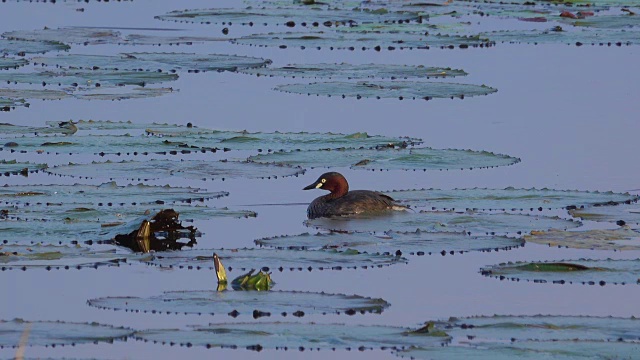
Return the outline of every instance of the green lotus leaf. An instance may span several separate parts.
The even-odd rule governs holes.
[[[134,260],[143,260],[139,255],[118,253],[114,250],[104,250],[96,251],[88,248],[75,245],[71,246],[62,245],[46,245],[42,244],[26,245],[2,244],[0,247],[0,266],[1,270],[38,268],[55,269],[62,269],[104,266],[118,266],[120,262],[124,262]]]
[[[71,87],[89,88],[107,86],[117,86],[132,85],[143,86],[177,80],[179,75],[152,71],[96,70],[72,69],[74,70],[57,70],[53,71],[43,70],[25,73],[4,72],[0,72],[0,81],[11,83],[21,83],[42,85],[73,86]]]
[[[52,41],[35,41],[11,39],[0,38],[0,53],[5,54],[14,55],[31,54],[46,53],[52,51],[67,51],[71,47],[60,42]]]
[[[338,349],[371,349],[408,348],[412,346],[435,346],[439,347],[450,339],[446,336],[431,336],[427,334],[407,335],[410,329],[388,326],[370,326],[310,323],[311,324],[277,322],[273,323],[261,322],[252,323],[212,324],[205,326],[193,326],[191,330],[165,329],[154,329],[136,332],[135,339],[165,344],[179,344],[185,346],[195,346],[245,348],[250,350],[273,349],[325,350]]]
[[[128,155],[169,154],[175,155],[218,150],[210,146],[211,144],[206,141],[189,137],[165,138],[141,135],[95,135],[77,135],[72,137],[62,136],[27,136],[12,138],[0,138],[0,149],[4,150],[24,152],[34,152],[50,154],[95,154],[103,156],[107,154]]]
[[[26,175],[29,173],[31,173],[43,170],[47,168],[47,164],[40,164],[28,162],[19,162],[15,160],[8,160],[0,159],[0,174],[7,176],[19,174]]]
[[[297,167],[273,165],[250,162],[192,160],[174,161],[154,160],[149,161],[95,162],[87,164],[72,164],[52,167],[47,169],[47,173],[78,178],[93,178],[126,179],[136,181],[173,177],[199,180],[239,178],[261,178],[259,179],[293,176],[304,173],[304,169]]]
[[[0,97],[15,99],[24,99],[47,100],[56,100],[65,99],[73,96],[62,90],[51,90],[45,89],[41,90],[31,89],[18,89],[0,88]]]
[[[307,84],[295,84],[279,85],[274,89],[281,92],[312,95],[351,97],[364,98],[377,98],[420,99],[429,100],[435,98],[460,98],[483,95],[487,95],[497,91],[497,89],[483,85],[461,84],[456,83],[430,82],[388,81],[379,81],[363,82],[323,82]]]
[[[75,129],[66,122],[56,122],[55,126],[43,127],[27,126],[17,125],[6,123],[0,123],[0,134],[7,135],[27,135],[50,134],[73,135],[77,130],[77,128]],[[0,143],[0,147],[5,146],[6,143]]]
[[[368,312],[380,313],[390,305],[382,299],[375,299],[353,295],[290,291],[169,291],[160,295],[146,298],[132,297],[109,297],[89,300],[88,305],[98,308],[136,312],[200,314],[228,314],[232,316],[254,314],[262,316],[296,314],[331,314]]]
[[[582,259],[578,260],[570,260],[535,262],[512,262],[489,266],[481,268],[480,273],[486,276],[517,281],[531,281],[536,283],[571,284],[579,283],[592,285],[597,284],[602,286],[609,283],[618,284],[633,284],[640,283],[640,260],[589,260]]]
[[[220,42],[225,42],[229,40],[225,38],[198,36],[178,36],[156,35],[130,34],[124,37],[118,44],[125,45],[152,45],[157,46],[168,45],[172,46],[183,45],[191,45],[195,43],[203,44],[201,43]]]
[[[160,129],[186,129],[188,126],[174,124],[160,123],[137,123],[130,121],[91,120],[85,120],[82,119],[72,122],[78,129],[83,131],[98,130],[102,132],[110,131],[129,130],[140,130],[140,134],[142,134],[144,130],[150,127]],[[54,128],[66,123],[68,122],[52,121],[47,121],[46,124]]]
[[[373,253],[385,253],[396,254],[398,250],[403,254],[413,255],[459,253],[474,251],[509,250],[523,245],[525,240],[500,236],[489,236],[475,237],[463,232],[426,232],[422,231],[404,232],[396,232],[391,231],[381,234],[331,232],[327,233],[290,235],[265,238],[255,240],[256,245],[284,249],[304,250],[309,249],[353,249],[364,252]]]
[[[556,340],[548,341],[526,340],[518,340],[520,341],[507,343],[475,341],[471,346],[447,346],[439,348],[415,348],[398,351],[396,355],[413,359],[458,359],[493,360],[530,359],[547,358],[557,360],[571,360],[594,359],[614,359],[633,358],[640,349],[640,344],[628,342],[581,340]]]
[[[28,60],[20,58],[2,57],[0,57],[0,70],[15,69],[28,64],[29,62]]]
[[[14,108],[20,106],[28,107],[30,104],[25,101],[24,99],[20,99],[4,98],[0,97],[0,111],[9,111]]]
[[[133,88],[124,88],[123,90],[119,91],[110,88],[102,90],[97,90],[101,88],[97,88],[85,93],[75,93],[74,97],[78,99],[87,100],[112,100],[110,101],[157,97],[173,93],[175,90],[172,88],[165,88],[135,87]]]
[[[301,48],[353,50],[358,49],[392,50],[399,49],[451,48],[458,47],[462,48],[490,46],[494,43],[485,37],[475,36],[439,35],[384,33],[371,33],[365,32],[318,32],[296,33],[273,33],[244,36],[230,41],[235,44],[255,46],[273,46],[281,48]]]
[[[66,245],[90,241],[97,242],[111,239],[113,236],[110,232],[113,228],[109,226],[102,227],[100,223],[96,221],[77,221],[73,222],[61,221],[52,221],[32,218],[20,220],[8,219],[0,218],[0,240],[4,243],[29,245],[41,243]],[[122,222],[118,219],[116,226],[123,226]],[[110,225],[105,221],[104,225]]]
[[[228,196],[229,192],[211,192],[201,189],[189,187],[154,186],[142,184],[119,186],[113,181],[99,185],[85,185],[81,184],[65,185],[24,185],[4,186],[0,187],[0,196],[4,204],[35,205],[47,205],[56,206],[84,204],[106,206],[114,206],[151,204],[156,206],[180,203],[193,203]]]
[[[550,230],[550,231],[535,232],[525,237],[525,241],[552,246],[565,247],[581,249],[610,250],[636,250],[640,249],[640,233],[629,229],[622,228],[613,230],[593,230],[574,232]]]
[[[602,206],[596,207],[581,208],[570,210],[570,214],[575,217],[587,220],[602,222],[615,222],[621,225],[626,225],[635,229],[640,229],[640,206],[634,204],[632,205]]]
[[[149,264],[167,268],[190,269],[206,269],[213,270],[213,255],[214,251],[223,261],[228,271],[247,271],[261,266],[265,271],[301,270],[315,269],[320,270],[340,270],[350,268],[380,267],[407,262],[405,258],[393,255],[361,253],[354,250],[329,250],[307,251],[271,249],[231,249],[215,250],[199,249],[191,250],[155,253],[154,258],[150,260]]]
[[[258,58],[232,55],[181,53],[144,53],[132,52],[117,56],[70,54],[59,55],[55,57],[38,57],[31,59],[34,64],[38,64],[61,67],[71,69],[87,69],[92,70],[96,68],[104,70],[124,70],[173,71],[177,70],[186,71],[234,71],[240,69],[256,68],[266,66],[271,61]]]
[[[20,319],[9,320],[11,321],[0,320],[0,348],[7,347],[18,347],[22,336],[26,329],[29,329],[28,346],[47,346],[105,342],[111,343],[115,340],[123,340],[129,337],[134,331],[127,328],[117,327],[95,323],[78,323],[55,321],[28,321]]]
[[[483,151],[462,150],[454,149],[414,148],[361,149],[348,148],[344,149],[327,149],[315,151],[300,151],[278,152],[267,154],[261,154],[249,157],[249,160],[262,163],[272,163],[313,168],[323,167],[327,168],[340,167],[348,167],[352,169],[375,170],[445,170],[483,168],[511,165],[520,162],[519,158]]]
[[[580,191],[545,189],[518,189],[509,187],[504,189],[485,189],[481,188],[444,190],[438,189],[399,190],[384,192],[401,203],[415,207],[431,207],[435,209],[455,209],[506,210],[516,211],[567,208],[573,208],[591,205],[610,204],[637,201],[639,196],[626,193],[621,193],[590,191]]]
[[[599,29],[614,29],[618,30],[623,29],[627,29],[633,32],[632,28],[635,28],[636,35],[640,33],[640,17],[635,15],[626,14],[616,15],[599,15],[598,15],[585,18],[586,19],[572,20],[570,21],[574,26],[581,27]]]
[[[555,31],[560,29],[554,28],[554,29],[542,31],[534,30],[509,30],[497,31],[490,33],[484,33],[480,35],[491,38],[494,42],[515,43],[544,44],[552,43],[584,45],[582,44],[601,45],[623,45],[638,44],[638,31],[617,31],[613,30],[573,31]]]
[[[470,211],[462,213],[450,211],[423,211],[416,213],[396,210],[393,214],[381,216],[361,216],[326,218],[319,218],[305,221],[306,225],[315,228],[337,231],[371,232],[402,231],[431,231],[466,232],[472,235],[496,234],[514,234],[527,233],[537,230],[560,229],[574,228],[580,226],[579,222],[565,220],[555,217],[500,213],[481,213]]]
[[[269,67],[254,69],[240,70],[240,72],[259,76],[271,76],[310,78],[345,79],[397,79],[434,78],[463,76],[468,75],[463,70],[439,67],[412,66],[406,65],[380,64],[374,64],[354,65],[345,63],[333,64],[322,63],[320,64],[295,64],[277,68]]]
[[[183,10],[176,10],[160,16],[155,16],[156,19],[168,21],[200,23],[207,24],[225,24],[258,25],[264,24],[269,25],[306,26],[310,27],[347,25],[356,23],[411,21],[417,21],[421,19],[416,13],[406,12],[371,11],[360,9],[354,9],[344,10],[333,8],[322,9],[316,8],[286,7],[260,7],[256,6],[243,9],[227,8]]]

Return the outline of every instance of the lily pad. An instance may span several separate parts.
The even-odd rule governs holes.
[[[187,128],[187,126],[183,125],[163,123],[140,123],[129,121],[94,120],[91,119],[87,120],[81,119],[73,122],[78,129],[83,131],[98,130],[102,133],[107,131],[126,130],[140,130],[140,134],[149,127],[161,129],[180,129]],[[61,123],[65,123],[67,122],[53,121],[48,121],[45,123],[51,127],[59,127]]]
[[[495,234],[513,234],[528,233],[535,230],[564,229],[578,227],[581,223],[553,217],[500,213],[481,213],[470,211],[462,213],[450,211],[423,211],[416,213],[397,211],[387,216],[363,216],[324,218],[319,218],[305,221],[306,225],[315,228],[337,231],[371,232],[402,231],[435,231],[466,232],[472,235]]]
[[[348,313],[353,314],[363,312],[380,313],[390,305],[382,299],[375,299],[353,295],[290,291],[170,291],[157,296],[147,298],[131,297],[109,297],[89,300],[88,305],[103,309],[122,310],[134,312],[169,314],[173,313],[196,314],[227,314],[234,317],[241,315],[254,314],[254,318],[279,314],[283,316],[290,314],[333,314]]]
[[[314,27],[323,26],[327,27],[363,23],[379,22],[416,21],[421,19],[416,13],[408,12],[373,11],[357,8],[345,10],[334,8],[322,9],[318,8],[282,7],[266,7],[252,6],[244,9],[228,8],[182,10],[176,10],[160,16],[155,16],[156,19],[168,21],[230,25],[234,24],[249,25],[285,25],[292,27],[296,25]]]
[[[215,250],[200,249],[196,250],[189,250],[157,253],[148,263],[154,265],[167,268],[190,269],[205,269],[214,270],[213,263],[213,255],[214,251],[224,262],[228,271],[238,270],[246,271],[261,265],[265,271],[302,270],[338,270],[354,268],[380,267],[407,262],[405,258],[393,255],[361,253],[355,250],[349,250],[339,251],[334,249],[328,250],[309,251],[266,249],[231,249]]]
[[[6,123],[0,123],[0,134],[7,135],[28,135],[51,134],[70,135],[74,134],[78,129],[74,127],[68,122],[56,122],[54,126],[45,127],[41,127],[17,125]],[[6,146],[4,142],[1,146]]]
[[[132,52],[117,56],[99,55],[66,54],[53,57],[37,57],[32,59],[32,63],[71,69],[87,69],[92,70],[96,68],[107,70],[136,70],[155,71],[159,70],[166,71],[235,71],[239,69],[247,69],[267,66],[272,61],[259,58],[231,55],[182,53],[144,53]]]
[[[438,336],[427,334],[411,334],[410,329],[388,326],[367,326],[311,323],[310,324],[275,322],[275,323],[256,322],[252,323],[212,324],[205,326],[193,326],[191,330],[165,329],[139,331],[134,336],[137,340],[151,341],[155,343],[170,344],[179,344],[183,346],[205,346],[209,348],[221,347],[226,348],[244,348],[258,351],[263,349],[298,350],[302,351],[306,350],[357,349],[361,350],[372,349],[400,349],[415,346],[439,346],[450,339],[446,335]]]
[[[73,244],[82,243],[88,241],[96,241],[107,240],[113,238],[110,232],[111,227],[101,227],[100,222],[89,222],[87,221],[81,222],[50,221],[41,219],[17,220],[2,218],[0,220],[0,239],[3,243],[20,244],[36,244],[44,242],[47,244]],[[119,220],[117,226],[122,224]]]
[[[126,262],[132,260],[141,260],[142,258],[138,255],[118,253],[114,250],[103,250],[97,251],[76,245],[72,246],[60,245],[48,245],[40,244],[28,245],[0,244],[0,268],[3,272],[5,270],[18,269],[25,270],[31,268],[62,269],[93,267],[104,266],[117,266],[122,262]]]
[[[252,162],[189,160],[177,161],[154,160],[149,161],[95,162],[88,164],[72,164],[52,167],[45,170],[51,174],[81,178],[95,178],[124,179],[139,181],[171,177],[179,177],[199,180],[239,178],[258,178],[262,179],[295,176],[304,173],[303,168],[283,165],[271,165]]]
[[[5,204],[34,205],[47,205],[56,206],[85,204],[109,207],[114,206],[153,204],[154,206],[180,203],[193,203],[228,196],[229,192],[211,192],[201,189],[189,187],[154,186],[142,184],[119,186],[113,181],[96,186],[79,184],[67,185],[26,185],[4,186],[0,187],[0,196]]]
[[[11,321],[0,320],[0,348],[10,347],[14,348],[19,346],[21,337],[28,328],[28,340],[27,344],[30,346],[59,346],[81,344],[85,343],[112,342],[115,340],[123,340],[129,337],[134,332],[130,329],[121,327],[116,327],[95,323],[82,323],[43,321],[28,321],[20,319],[9,320]]]
[[[9,111],[15,108],[16,107],[20,107],[22,106],[27,107],[31,104],[27,103],[24,99],[18,99],[4,98],[0,97],[0,111]]]
[[[285,77],[341,79],[393,79],[436,78],[463,76],[468,74],[462,70],[440,67],[426,67],[421,65],[417,66],[386,64],[372,64],[356,65],[344,63],[336,64],[320,63],[322,64],[294,64],[276,68],[270,67],[255,69],[240,70],[240,72],[259,76],[267,76],[271,77],[276,76]]]
[[[120,91],[115,91],[116,89],[111,90],[111,88],[100,91],[96,90],[97,88],[91,91],[84,93],[78,93],[74,94],[74,98],[85,100],[108,100],[115,101],[133,99],[137,99],[157,97],[173,93],[175,90],[172,88],[161,87],[163,88],[137,87],[127,88]]]
[[[481,237],[471,236],[463,232],[425,232],[420,230],[411,232],[395,232],[391,231],[380,234],[356,233],[339,233],[333,232],[327,233],[291,235],[266,238],[255,240],[256,245],[284,249],[302,250],[313,249],[353,249],[364,252],[398,254],[398,252],[411,255],[440,254],[444,255],[472,251],[510,250],[524,245],[524,240],[520,239],[501,236],[485,236]]]
[[[602,286],[606,284],[640,284],[640,260],[589,260],[581,259],[579,260],[569,260],[534,262],[512,262],[489,266],[481,268],[480,273],[485,276],[516,281],[530,281],[535,283],[572,284],[586,284],[593,285],[598,284]]]
[[[2,57],[0,55],[0,70],[15,69],[28,64],[29,62],[28,60],[20,58]]]
[[[487,95],[498,91],[497,89],[483,85],[478,85],[438,82],[381,81],[362,81],[360,82],[325,82],[306,84],[296,84],[278,85],[275,90],[290,93],[313,95],[350,97],[365,98],[377,98],[420,99],[428,100],[436,98],[461,98],[483,95]]]
[[[471,209],[513,211],[552,209],[566,208],[570,209],[590,205],[614,204],[628,202],[634,202],[638,200],[638,196],[627,193],[621,193],[590,191],[580,191],[545,189],[518,189],[509,187],[504,189],[487,189],[483,188],[446,190],[436,189],[394,190],[385,193],[401,203],[415,207],[424,207],[428,206],[434,209]]]
[[[620,225],[626,225],[632,228],[639,229],[640,227],[640,206],[636,205],[627,205],[605,206],[581,208],[570,210],[572,216],[586,220],[602,222],[614,222]]]
[[[378,51],[383,50],[412,49],[447,48],[489,47],[495,44],[485,37],[473,36],[417,34],[372,32],[320,32],[282,33],[272,33],[244,36],[230,41],[235,44],[263,47],[272,46],[284,49],[290,47],[304,49],[308,48],[321,49],[354,50],[358,49],[367,50],[371,49]]]
[[[546,44],[551,43],[583,45],[587,44],[596,45],[615,45],[619,46],[623,45],[638,44],[638,31],[625,31],[605,30],[591,31],[587,30],[565,31],[560,28],[551,28],[553,29],[543,31],[533,30],[511,30],[497,31],[490,33],[485,33],[481,35],[490,38],[496,42],[513,43]]]
[[[95,70],[74,69],[72,70],[59,70],[53,71],[43,70],[31,72],[23,72],[19,73],[9,72],[0,72],[0,81],[11,83],[18,83],[35,84],[45,86],[49,85],[71,87],[89,88],[107,86],[121,86],[130,85],[145,86],[148,84],[155,84],[178,80],[178,75],[155,71],[151,71]]]
[[[18,89],[0,88],[0,97],[15,99],[24,99],[47,100],[58,100],[68,98],[72,96],[65,91],[59,90],[50,90],[46,89],[42,90],[30,89]]]
[[[15,160],[8,160],[0,159],[0,175],[5,175],[5,176],[21,174],[22,175],[27,175],[30,173],[41,171],[47,168],[47,164],[41,164],[26,162],[19,162]]]
[[[46,53],[52,51],[66,51],[70,49],[70,46],[57,41],[35,41],[11,39],[0,38],[0,54],[19,55],[33,54]]]
[[[262,163],[271,163],[317,168],[349,167],[353,169],[374,170],[445,170],[483,168],[512,165],[521,161],[519,158],[483,151],[448,149],[418,148],[409,148],[363,149],[347,148],[345,149],[329,149],[314,151],[299,151],[277,152],[269,154],[261,154],[249,157],[249,160]]]
[[[636,250],[640,249],[640,233],[623,228],[612,230],[592,230],[575,232],[571,231],[541,231],[533,232],[531,235],[525,236],[525,241],[552,246],[582,249],[609,250]]]

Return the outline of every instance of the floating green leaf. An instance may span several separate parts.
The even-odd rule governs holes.
[[[25,59],[20,58],[2,57],[0,55],[0,70],[14,69],[25,65],[29,63],[29,61]]]
[[[463,76],[468,75],[463,70],[439,67],[412,66],[406,65],[380,64],[374,64],[354,65],[345,63],[333,64],[322,63],[320,64],[295,64],[277,68],[269,67],[256,69],[240,70],[240,72],[260,76],[274,76],[306,78],[349,79],[397,79],[434,78]]]
[[[589,260],[582,259],[578,260],[570,260],[535,262],[508,262],[481,268],[480,273],[486,276],[517,281],[531,281],[536,283],[571,284],[579,283],[593,285],[598,284],[602,286],[606,284],[633,284],[640,283],[640,260]]]
[[[367,312],[380,313],[390,305],[382,299],[375,299],[353,295],[290,291],[195,291],[170,291],[157,296],[147,298],[131,297],[109,297],[89,300],[88,305],[98,308],[136,312],[199,314],[228,314],[232,316],[254,314],[262,316],[296,314],[300,315],[354,313]]]
[[[532,30],[511,30],[497,31],[490,33],[485,33],[481,36],[486,36],[497,42],[514,43],[527,43],[542,44],[553,43],[582,45],[586,44],[599,45],[621,45],[638,44],[638,31],[615,31],[611,30],[585,31],[565,31],[560,28],[552,28],[554,29],[544,31]]]
[[[72,345],[86,343],[111,342],[115,340],[124,340],[134,333],[132,330],[121,327],[116,327],[95,323],[82,323],[43,321],[28,321],[20,319],[9,320],[11,321],[0,320],[0,348],[9,347],[18,347],[23,332],[28,328],[28,346],[35,346]]]
[[[50,41],[35,41],[11,39],[6,39],[0,38],[0,53],[2,54],[17,55],[43,53],[54,51],[67,51],[71,47],[60,42]]]
[[[170,177],[180,177],[189,179],[206,180],[237,178],[274,178],[298,175],[304,173],[304,168],[288,166],[264,164],[253,162],[189,160],[179,161],[166,161],[153,159],[148,161],[96,162],[88,164],[72,164],[52,167],[46,170],[48,173],[79,178],[94,178],[125,179],[140,181]]]
[[[319,218],[305,221],[306,225],[315,228],[338,231],[373,232],[400,231],[415,231],[419,229],[423,231],[446,231],[457,232],[464,231],[473,235],[490,234],[506,234],[527,233],[535,230],[564,229],[580,226],[579,222],[565,220],[555,217],[500,213],[481,213],[470,211],[462,213],[450,211],[423,211],[416,213],[401,211],[396,211],[392,214],[379,216],[363,216],[324,218]]]
[[[146,129],[150,127],[152,128],[165,129],[186,129],[188,126],[175,124],[159,123],[140,123],[129,121],[92,120],[85,120],[81,119],[73,122],[78,129],[83,131],[96,130],[103,132],[107,131],[126,130],[140,130],[140,134]],[[68,122],[52,121],[47,121],[46,124],[54,128],[66,123]]]
[[[14,108],[18,106],[22,106],[27,107],[30,105],[24,99],[20,99],[4,98],[0,97],[0,111],[9,111]]]
[[[88,248],[75,245],[71,246],[49,245],[40,244],[28,245],[2,244],[0,247],[0,269],[3,270],[36,268],[57,269],[62,269],[92,267],[97,267],[102,265],[111,266],[118,266],[119,262],[124,262],[132,260],[143,260],[139,255],[118,253],[114,250],[104,250],[96,251]]]
[[[392,33],[375,33],[363,31],[365,32],[317,32],[295,33],[274,33],[250,35],[231,40],[235,44],[255,46],[275,46],[281,48],[303,48],[352,50],[359,49],[366,50],[370,49],[381,50],[410,49],[449,48],[459,47],[461,48],[490,46],[494,43],[485,37],[475,36],[470,36]]]
[[[570,214],[575,217],[587,220],[602,222],[615,222],[620,225],[626,225],[636,229],[640,228],[640,206],[635,204],[633,205],[603,206],[595,207],[581,208],[570,210]]]
[[[408,348],[412,346],[439,346],[450,339],[446,336],[432,336],[428,334],[410,334],[410,329],[388,326],[367,326],[311,323],[307,324],[278,322],[274,323],[254,322],[255,323],[211,324],[207,326],[193,326],[191,330],[164,329],[139,331],[134,335],[136,339],[166,344],[174,343],[186,346],[226,347],[241,348],[258,351],[264,348],[271,349],[325,350],[336,349],[369,349]]]
[[[124,88],[124,90],[118,91],[110,88],[100,91],[95,89],[86,93],[78,93],[74,94],[74,98],[85,100],[109,100],[114,101],[118,100],[136,99],[156,97],[174,93],[174,88],[165,88],[135,87],[133,88]]]
[[[79,221],[72,222],[60,221],[51,221],[39,219],[17,220],[0,218],[0,241],[7,243],[28,244],[36,244],[44,242],[48,244],[67,244],[82,243],[88,241],[98,241],[111,239],[113,237],[110,232],[112,228],[108,226],[102,227],[99,222]],[[122,225],[121,219],[117,219],[116,225]]]
[[[293,270],[313,269],[322,270],[339,270],[351,268],[381,267],[406,262],[405,258],[398,256],[390,255],[361,253],[354,250],[339,251],[334,249],[329,250],[307,251],[271,249],[233,249],[215,250],[190,250],[156,253],[153,259],[149,261],[149,264],[168,268],[203,269],[213,270],[213,255],[214,251],[223,261],[229,271],[239,270],[247,271],[261,265],[265,271],[282,271],[286,269]]]
[[[525,240],[500,236],[489,236],[475,237],[463,232],[427,232],[418,230],[411,232],[395,232],[391,231],[380,234],[356,233],[339,233],[333,232],[327,233],[291,235],[266,238],[255,240],[257,245],[283,249],[303,250],[308,249],[353,249],[364,252],[375,253],[389,253],[394,254],[398,251],[404,254],[409,254],[413,255],[459,253],[470,251],[476,251],[507,250],[524,245]]]
[[[29,175],[27,174],[43,170],[47,168],[47,164],[41,164],[26,162],[19,162],[15,160],[8,160],[0,159],[0,175],[5,175],[5,176],[21,174],[24,175]]]
[[[51,134],[72,135],[78,130],[75,128],[68,122],[56,122],[54,127],[53,125],[46,127],[40,127],[16,125],[7,123],[0,123],[0,134],[7,135],[28,135]],[[6,146],[6,143],[0,143],[0,147]]]
[[[261,24],[284,25],[291,27],[298,25],[311,27],[326,26],[335,26],[376,22],[417,21],[421,19],[416,13],[406,12],[372,11],[365,9],[355,9],[344,10],[333,8],[322,9],[318,8],[283,7],[262,7],[256,6],[243,9],[227,8],[183,10],[177,10],[155,17],[157,19],[171,21],[210,24],[225,24],[257,25]]]
[[[132,85],[143,86],[177,80],[179,75],[153,71],[99,70],[71,69],[73,70],[59,70],[53,71],[43,70],[31,72],[0,72],[0,81],[11,83],[18,83],[35,84],[44,86],[48,85],[69,86],[83,88],[89,88],[107,86],[117,86]]]
[[[144,53],[132,52],[117,56],[99,55],[66,54],[53,57],[37,57],[32,59],[32,63],[74,69],[86,69],[93,70],[97,68],[105,70],[117,70],[174,71],[178,70],[185,71],[235,71],[239,69],[246,69],[262,67],[268,65],[271,61],[259,58],[231,55],[183,53]]]
[[[283,151],[252,156],[248,160],[263,163],[272,163],[313,168],[323,167],[327,168],[338,167],[349,167],[353,169],[376,170],[445,170],[483,168],[512,165],[521,161],[519,158],[483,151],[448,149],[418,148],[396,148],[370,149],[340,148],[338,149],[326,149],[315,151]]]
[[[525,236],[525,240],[529,242],[553,246],[583,249],[608,250],[636,250],[640,249],[640,233],[624,228],[619,229],[609,230],[567,231],[558,231],[554,230],[548,231],[533,232],[531,235]]]
[[[65,91],[59,90],[51,90],[43,89],[45,90],[27,89],[18,89],[0,88],[0,97],[15,99],[25,99],[48,100],[58,100],[68,98],[72,96]]]
[[[584,19],[572,20],[570,21],[574,26],[598,29],[617,29],[615,30],[627,29],[632,31],[632,28],[636,28],[640,31],[640,16],[628,14],[620,14],[618,15],[601,15],[591,16]],[[636,31],[636,34],[640,34],[640,32]]]
[[[359,82],[323,82],[307,84],[296,84],[278,85],[275,90],[290,93],[313,95],[367,98],[377,98],[420,99],[429,100],[435,98],[460,98],[483,95],[487,95],[498,91],[494,88],[482,85],[436,82],[383,81],[361,81]]]
[[[626,193],[621,193],[590,191],[580,191],[545,189],[518,189],[510,187],[503,189],[486,189],[482,188],[445,190],[437,189],[395,190],[384,192],[401,203],[415,207],[431,207],[435,209],[468,209],[514,211],[520,211],[565,208],[573,208],[590,205],[609,204],[637,201],[639,196]]]

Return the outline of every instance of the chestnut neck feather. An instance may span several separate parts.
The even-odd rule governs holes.
[[[347,194],[349,189],[349,185],[344,177],[338,177],[336,176],[329,179],[328,180],[324,187],[325,189],[330,191],[331,193],[325,196],[330,199],[336,199],[341,197]]]

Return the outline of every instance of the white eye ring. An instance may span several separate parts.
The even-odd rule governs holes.
[[[324,179],[321,179],[322,184],[323,183],[326,183],[326,179],[322,178]]]

